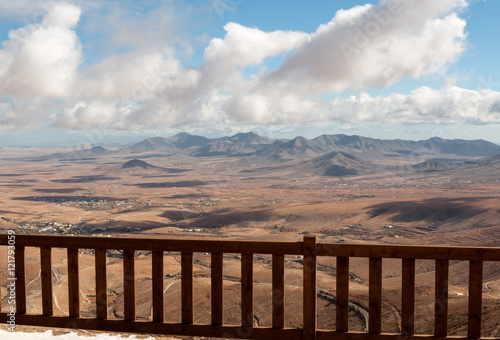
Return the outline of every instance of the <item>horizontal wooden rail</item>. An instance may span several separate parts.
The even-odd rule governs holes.
[[[303,242],[279,242],[212,240],[190,240],[134,238],[84,237],[37,235],[15,235],[16,324],[96,330],[105,331],[232,338],[304,340],[315,339],[375,340],[428,339],[488,339],[482,336],[482,305],[483,267],[484,261],[500,261],[500,248],[373,245],[360,245],[316,243],[316,236],[305,236]],[[468,332],[466,337],[448,337],[448,289],[449,262],[454,260],[469,261]],[[415,297],[416,259],[434,260],[436,265],[435,274],[435,326],[433,335],[415,334]],[[367,332],[349,332],[349,263],[351,257],[364,257],[369,259],[369,320]],[[401,259],[401,333],[393,334],[383,333],[382,300],[382,271],[384,259]],[[321,330],[317,329],[317,262],[319,256],[336,257],[336,316],[332,316],[336,321],[335,330]],[[272,254],[272,327],[254,327],[254,254]],[[285,255],[303,255],[303,327],[295,329],[286,328],[285,283]],[[241,325],[224,325],[224,275],[224,253],[241,253]],[[194,254],[200,252],[211,253],[211,324],[196,324],[194,318],[195,313],[193,265]],[[164,252],[175,252],[181,254],[181,323],[164,323]],[[135,266],[135,252],[139,250],[151,251],[152,292],[152,312],[151,321],[136,321]],[[123,251],[124,319],[108,319],[107,251],[111,249]],[[80,296],[78,249],[90,249],[94,251],[95,263],[96,318],[85,318],[80,315]],[[67,248],[68,292],[68,316],[53,316],[52,248]],[[27,314],[26,259],[26,247],[40,247],[40,257],[42,300],[41,314]],[[9,246],[8,235],[0,235],[0,246]],[[9,316],[3,309],[0,313],[0,322],[8,322]]]
[[[46,247],[92,249],[138,250],[163,251],[192,252],[202,252],[241,253],[270,254],[302,255],[302,242],[234,241],[204,240],[180,240],[174,239],[140,238],[90,237],[80,237],[53,235],[16,235],[16,246]],[[7,235],[0,235],[0,245],[7,245]]]
[[[500,261],[500,248],[486,247],[453,247],[431,246],[410,246],[382,245],[336,244],[318,243],[317,248],[317,252],[318,256],[360,257],[375,258],[398,258],[438,260],[489,261]]]
[[[65,328],[106,331],[110,332],[160,334],[177,335],[201,336],[208,337],[233,338],[265,339],[288,340],[298,340],[302,339],[302,329],[277,329],[262,327],[223,326],[219,326],[195,324],[171,323],[162,323],[143,321],[130,321],[110,319],[105,320],[86,318],[76,318],[56,316],[30,315],[16,315],[16,323],[24,325]],[[0,313],[0,323],[4,323],[8,320],[7,313]]]
[[[318,330],[316,338],[318,340],[388,340],[445,340],[443,339],[452,340],[476,340],[479,338],[472,338],[465,336],[459,336],[437,337],[433,335],[421,334],[407,335],[403,335],[399,333],[390,333],[374,334],[370,334],[363,332],[349,332],[341,333],[322,330]],[[484,337],[480,340],[498,340],[498,337]]]

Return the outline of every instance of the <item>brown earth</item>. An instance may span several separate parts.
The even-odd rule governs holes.
[[[122,154],[110,153],[92,160],[69,161],[50,159],[33,162],[7,155],[0,164],[0,231],[13,230],[17,233],[94,235],[297,241],[306,233],[318,235],[318,242],[380,243],[384,244],[500,246],[500,166],[419,173],[408,167],[381,174],[345,177],[326,177],[312,174],[303,167],[295,167],[293,162],[275,167],[270,164],[254,164],[243,158],[196,158],[187,156],[153,157],[143,158],[155,168],[121,168],[126,159]],[[453,262],[450,268],[450,335],[466,335],[468,266],[465,262]],[[434,262],[417,260],[416,333],[433,333]],[[401,262],[384,259],[383,332],[399,331],[401,300]],[[483,336],[500,336],[500,264],[488,263],[484,267]],[[256,255],[254,264],[255,292],[255,324],[265,326],[271,325],[271,275],[268,257]],[[301,258],[286,256],[286,327],[301,327],[302,285]],[[225,323],[238,324],[240,319],[239,300],[240,260],[237,254],[226,254],[224,265]],[[195,254],[195,322],[207,323],[210,319],[210,295],[209,258],[208,254]],[[180,254],[168,253],[165,257],[166,321],[180,322]],[[151,315],[151,259],[148,253],[136,253],[137,319],[149,319]],[[123,318],[122,261],[118,252],[108,254],[108,280],[109,318]],[[92,252],[82,250],[80,256],[82,316],[95,316],[94,260]],[[55,315],[66,315],[68,310],[66,256],[61,249],[53,251]],[[350,300],[364,308],[368,308],[368,259],[351,259]],[[41,313],[39,249],[27,249],[28,309],[29,313]],[[335,258],[319,258],[318,286],[335,296]],[[335,327],[335,304],[321,297],[318,301],[318,323],[320,328],[331,329]],[[6,254],[4,249],[0,250],[2,308],[6,308]],[[364,320],[359,312],[351,311],[350,330],[364,330]]]

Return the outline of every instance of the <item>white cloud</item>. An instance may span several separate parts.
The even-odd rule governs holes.
[[[290,31],[281,31],[265,32],[255,28],[246,27],[232,22],[225,25],[226,34],[224,39],[214,38],[205,50],[204,57],[208,65],[219,65],[229,69],[261,64],[267,58],[278,55],[296,48],[308,40],[308,36],[306,33]]]
[[[51,112],[59,105],[57,99],[48,97],[34,97],[30,98],[16,98],[6,101],[0,102],[0,131],[27,131],[47,127],[51,121]]]
[[[346,89],[362,90],[378,86],[388,86],[406,77],[418,78],[430,74],[442,74],[450,63],[454,62],[464,50],[465,36],[464,29],[466,22],[454,13],[466,6],[464,0],[446,0],[440,1],[426,0],[414,1],[386,0],[375,6],[370,5],[339,11],[329,23],[321,26],[310,36],[311,42],[298,47],[295,53],[287,58],[279,70],[264,78],[267,88],[304,93],[342,92]]]
[[[118,130],[123,128],[123,119],[130,111],[130,109],[126,107],[120,107],[113,103],[109,102],[103,102],[94,100],[90,102],[79,101],[70,106],[64,108],[61,114],[57,116],[57,120],[53,123],[59,127],[65,127],[72,128],[77,126],[80,129],[94,128],[99,127],[99,128],[116,129]]]
[[[329,103],[327,110],[333,113],[330,119],[334,121],[339,120],[345,123],[376,122],[383,122],[388,124],[411,123],[467,123],[471,124],[500,123],[500,115],[490,109],[500,100],[500,93],[487,89],[478,91],[465,89],[454,86],[435,90],[425,86],[415,89],[409,95],[404,95],[395,93],[385,97],[372,97],[365,93],[358,96],[352,96],[348,98],[337,98]]]
[[[58,4],[53,6],[47,13],[45,17],[42,22],[42,27],[59,27],[71,29],[75,28],[75,27],[79,21],[81,13],[81,9],[77,6],[62,2]]]
[[[196,86],[200,74],[197,69],[185,69],[168,48],[163,51],[145,53],[141,52],[135,52],[119,55],[115,55],[108,57],[99,63],[91,67],[81,78],[80,88],[75,92],[77,97],[114,100],[139,101],[150,99],[161,93],[179,95],[183,90]]]
[[[65,96],[71,89],[77,75],[77,71],[81,58],[81,44],[75,32],[71,29],[77,24],[80,14],[80,9],[72,4],[60,3],[51,7],[41,24],[32,24],[9,32],[9,39],[3,43],[3,47],[0,51],[0,94],[19,97],[42,96]]]
[[[379,5],[367,5],[339,11],[331,21],[321,26],[312,34],[292,31],[276,31],[268,32],[234,23],[225,24],[225,37],[211,39],[204,52],[204,63],[197,67],[186,67],[178,57],[177,38],[173,37],[170,43],[153,32],[142,32],[172,25],[171,11],[166,6],[147,13],[154,22],[134,31],[142,22],[136,13],[128,13],[128,6],[117,10],[116,3],[104,1],[101,5],[110,11],[111,43],[133,46],[128,53],[106,54],[93,64],[79,68],[82,58],[82,46],[76,32],[81,12],[80,7],[67,3],[52,3],[38,23],[11,31],[0,52],[0,97],[12,97],[11,102],[0,105],[0,126],[2,130],[51,126],[63,129],[103,129],[123,131],[157,128],[208,128],[219,129],[253,127],[276,127],[330,124],[399,123],[463,122],[475,124],[500,123],[500,93],[489,90],[474,91],[448,85],[441,89],[419,88],[406,95],[396,93],[386,96],[373,97],[366,93],[348,98],[322,99],[322,95],[350,90],[365,91],[372,87],[387,86],[406,78],[445,74],[448,65],[456,61],[464,50],[466,41],[465,21],[456,14],[467,5],[463,0],[382,0]],[[268,72],[265,61],[276,56],[284,56],[284,62],[276,72]],[[119,18],[133,18],[127,34],[117,35]],[[82,1],[88,6],[99,6],[102,2]],[[260,69],[249,76],[245,73],[249,67]],[[87,26],[94,23],[93,19],[86,22]]]

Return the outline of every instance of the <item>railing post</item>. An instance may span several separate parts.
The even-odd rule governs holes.
[[[106,265],[107,255],[106,249],[95,249],[95,266],[96,288],[96,313],[97,319],[107,319],[107,288]]]
[[[273,328],[284,328],[284,254],[273,254],[272,259],[272,322]]]
[[[25,264],[25,246],[16,245],[15,250],[15,275],[16,281],[15,285],[16,295],[16,314],[26,314],[26,287]]]
[[[163,293],[164,285],[163,277],[164,273],[164,262],[163,258],[164,254],[163,251],[152,251],[152,273],[153,279],[152,285],[153,295],[153,322],[164,322],[164,297]]]
[[[349,257],[337,257],[336,280],[336,332],[347,332],[349,327],[348,325],[349,303]]]
[[[309,340],[316,339],[317,315],[317,295],[316,272],[317,268],[316,249],[316,236],[305,236],[303,242],[303,340]]]
[[[183,324],[193,324],[193,252],[181,252],[181,294],[182,314],[181,318]]]
[[[53,315],[53,309],[52,276],[51,253],[51,247],[42,247],[40,251],[41,257],[41,271],[42,293],[42,310],[43,315],[48,316]]]
[[[212,325],[219,326],[223,324],[223,253],[219,252],[213,252],[211,255],[211,319]]]
[[[382,258],[371,258],[370,256],[369,261],[369,319],[368,332],[371,334],[381,334],[381,318],[382,296]]]
[[[401,331],[403,335],[414,335],[414,324],[415,302],[415,259],[402,259],[402,294]]]
[[[254,310],[253,299],[253,253],[243,253],[241,256],[241,297],[242,319],[242,327],[253,327]]]
[[[448,333],[447,331],[448,319],[448,288],[449,266],[449,260],[436,260],[435,277],[435,320],[434,335],[437,337],[446,337]]]
[[[483,262],[474,260],[475,261],[470,261],[469,268],[469,290],[468,313],[468,338],[481,338],[481,324],[482,302],[482,290],[483,286],[482,282],[483,268]]]
[[[123,267],[124,289],[124,320],[129,321],[134,321],[136,317],[135,304],[136,304],[135,293],[135,250],[124,249],[123,252]]]
[[[69,312],[69,317],[79,317],[80,315],[79,297],[80,293],[79,288],[79,271],[78,252],[78,248],[67,248],[67,255],[68,261],[67,265],[68,269],[68,290]]]

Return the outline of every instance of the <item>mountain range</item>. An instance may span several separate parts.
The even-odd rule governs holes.
[[[123,147],[107,149],[101,146],[85,147],[81,149],[39,156],[38,160],[60,159],[62,161],[88,161],[109,155],[122,156],[133,160],[123,164],[123,168],[155,168],[140,159],[178,155],[197,157],[235,157],[240,159],[240,165],[252,164],[255,169],[269,167],[280,169],[296,167],[308,172],[329,176],[346,176],[372,173],[385,169],[396,169],[402,166],[411,167],[412,171],[423,172],[445,171],[461,168],[492,166],[500,163],[500,146],[481,139],[476,140],[446,139],[435,137],[425,140],[415,141],[396,139],[391,140],[369,138],[355,135],[351,136],[342,134],[322,135],[312,139],[299,136],[292,139],[274,139],[250,132],[217,138],[210,138],[184,133],[169,137],[158,137],[148,138],[140,142]]]
[[[444,139],[437,137],[419,141],[401,140],[402,139],[387,140],[339,134],[331,135],[324,135],[311,139],[299,136],[289,140],[266,137],[250,132],[212,139],[183,133],[167,138],[150,138],[118,151],[132,153],[151,153],[155,156],[181,154],[197,157],[234,157],[247,158],[254,164],[259,164],[263,167],[272,166],[277,169],[291,168],[300,168],[307,172],[327,176],[349,176],[373,173],[387,169],[397,169],[402,166],[394,165],[396,163],[411,164],[411,170],[418,172],[430,172],[450,170],[467,167],[489,166],[500,163],[500,146],[484,140]]]
[[[390,140],[376,139],[354,135],[350,136],[341,134],[327,135],[322,135],[313,139],[309,139],[300,136],[290,140],[274,139],[251,133],[240,133],[230,137],[210,138],[182,133],[167,138],[159,137],[149,138],[121,150],[122,152],[139,153],[151,152],[168,154],[175,153],[184,153],[194,156],[202,157],[221,156],[246,156],[255,155],[277,159],[286,159],[298,157],[316,157],[335,151],[342,151],[354,154],[372,154],[376,156],[396,157],[415,156],[430,156],[447,155],[464,159],[491,156],[500,154],[500,146],[484,140],[444,139],[437,137],[419,141],[402,140],[398,139]]]

